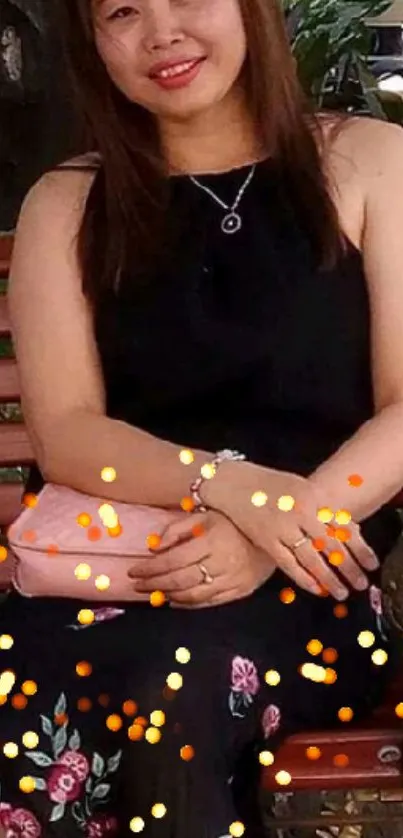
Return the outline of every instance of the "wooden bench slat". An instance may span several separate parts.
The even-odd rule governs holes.
[[[24,487],[22,483],[0,483],[0,527],[4,529],[9,527],[16,519],[21,510],[21,502],[24,490]],[[1,569],[1,562],[0,564],[0,571]]]
[[[7,300],[6,296],[0,294],[0,337],[7,337],[10,335],[11,327],[8,307]],[[0,276],[1,279],[1,273]]]
[[[33,464],[34,460],[34,456],[25,426],[21,423],[0,423],[0,462],[1,466],[6,467],[29,465]]]
[[[17,365],[16,361],[13,359],[0,359],[0,403],[11,403],[20,401],[20,388]]]

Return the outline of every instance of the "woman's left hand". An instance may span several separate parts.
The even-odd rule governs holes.
[[[165,593],[172,606],[184,608],[202,608],[220,605],[249,596],[274,573],[275,566],[266,552],[252,545],[227,517],[219,512],[209,511],[205,513],[195,514],[168,526],[162,535],[160,546],[149,559],[142,558],[134,561],[130,574],[136,592],[145,594],[160,591]]]

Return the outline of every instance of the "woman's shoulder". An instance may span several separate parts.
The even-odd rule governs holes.
[[[46,220],[47,217],[66,216],[73,212],[78,218],[82,216],[91,185],[100,166],[100,157],[92,153],[72,158],[45,172],[31,188],[27,194],[23,203],[21,212],[22,216],[38,213]]]
[[[384,172],[393,169],[397,164],[400,169],[403,164],[403,132],[401,126],[382,120],[364,116],[356,116],[343,115],[339,118],[323,120],[322,125],[325,152],[331,165],[336,172],[349,179],[353,178],[359,181],[365,190]]]

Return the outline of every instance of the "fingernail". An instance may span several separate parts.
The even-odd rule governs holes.
[[[368,586],[368,582],[366,578],[364,577],[359,577],[356,582],[356,588],[359,590],[366,590]]]
[[[345,600],[348,596],[348,590],[344,588],[340,588],[338,589],[337,590],[335,596],[336,599],[341,600]]]
[[[370,556],[368,564],[369,564],[370,568],[371,569],[375,570],[379,568],[380,564],[378,559],[376,555],[374,554]]]

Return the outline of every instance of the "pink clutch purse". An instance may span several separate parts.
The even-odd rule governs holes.
[[[135,601],[139,599],[127,574],[132,565],[134,557],[144,557],[144,561],[149,561],[152,554],[148,546],[150,535],[160,535],[167,525],[185,516],[184,512],[116,502],[109,503],[103,499],[89,496],[62,486],[47,484],[37,497],[36,505],[25,508],[8,533],[10,549],[14,555],[13,585],[22,595],[30,597],[63,597],[99,601]]]

